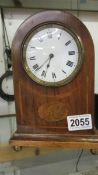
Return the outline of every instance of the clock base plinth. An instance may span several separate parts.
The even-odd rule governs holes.
[[[80,135],[82,136],[75,134],[77,135],[66,134],[68,135],[60,134],[30,134],[18,133],[16,132],[12,137],[10,140],[10,144],[13,146],[25,147],[29,147],[42,148],[73,148],[83,148],[94,149],[98,149],[98,131],[95,131],[95,133],[91,135]]]

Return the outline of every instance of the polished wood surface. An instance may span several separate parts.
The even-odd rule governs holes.
[[[15,98],[16,107],[17,123],[17,131],[11,139],[9,143],[16,144],[20,143],[25,146],[29,144],[31,146],[36,143],[40,143],[39,146],[43,145],[43,143],[47,145],[50,140],[54,145],[56,142],[60,142],[59,145],[65,145],[73,147],[77,145],[75,144],[82,146],[82,142],[81,138],[85,138],[85,135],[90,137],[90,136],[96,135],[96,130],[94,126],[94,49],[92,39],[87,29],[84,24],[71,14],[59,11],[46,11],[37,14],[29,18],[21,25],[16,33],[12,46],[12,51],[13,73],[14,78]],[[29,78],[23,68],[22,61],[23,57],[22,52],[22,47],[25,39],[28,35],[37,25],[41,25],[41,23],[47,23],[47,21],[55,22],[69,27],[73,31],[77,34],[81,41],[83,48],[83,64],[81,69],[78,74],[73,81],[64,86],[58,87],[44,87],[39,85]],[[68,131],[67,122],[67,115],[77,115],[79,114],[91,114],[93,122],[93,127],[91,130],[73,131],[75,132]],[[80,137],[81,145],[80,142],[77,144],[77,138]],[[87,140],[86,148],[89,142],[91,140]],[[71,142],[70,138],[74,138],[74,141]],[[69,138],[67,141],[66,137]]]
[[[40,156],[47,155],[48,155],[52,153],[59,152],[57,151],[62,151],[62,149],[60,148],[51,148],[53,147],[49,148],[41,148],[41,150],[39,150],[33,147],[30,147],[30,146],[22,148],[20,151],[16,151],[14,147],[12,145],[12,147],[7,143],[3,144],[0,144],[0,163],[2,163],[14,160],[14,161],[17,160],[21,160],[29,158],[33,157],[31,158],[33,158],[40,154]],[[35,154],[38,152],[39,154]]]
[[[53,148],[55,149],[60,148],[58,149],[67,148],[65,149],[69,148],[70,149],[75,148],[79,149],[77,148],[88,149],[94,149],[98,150],[98,139],[97,142],[93,142],[95,141],[91,142],[87,141],[84,143],[85,142],[80,142],[78,143],[77,141],[73,141],[69,142],[70,141],[66,142],[62,142],[52,141],[53,142],[46,141],[48,142],[44,141],[36,141],[30,140],[32,141],[25,140],[27,141],[20,140],[22,141],[18,140],[17,141],[15,140],[14,140],[10,143],[13,145],[21,146],[22,145],[25,147],[30,147],[39,148],[39,150],[43,148],[43,149],[48,148]]]

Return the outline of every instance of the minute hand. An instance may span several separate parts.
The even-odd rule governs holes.
[[[37,71],[43,67],[48,60],[49,60],[49,63],[52,57],[53,59],[54,55],[52,54],[50,54],[48,58],[48,59],[45,60],[42,65],[35,69],[35,71]]]

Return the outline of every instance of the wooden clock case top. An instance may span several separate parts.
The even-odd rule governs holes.
[[[11,145],[24,146],[32,146],[39,147],[44,146],[78,147],[97,147],[98,138],[96,130],[94,126],[94,49],[92,40],[90,35],[87,29],[83,23],[71,14],[66,12],[60,11],[46,11],[35,14],[23,22],[17,31],[12,45],[12,53],[13,71],[15,94],[16,111],[17,119],[17,130],[14,134],[10,140]],[[83,48],[83,64],[77,76],[69,83],[60,87],[48,87],[42,86],[38,84],[29,78],[25,71],[23,67],[22,61],[23,57],[23,44],[27,36],[34,30],[37,25],[41,25],[43,23],[47,23],[47,21],[58,23],[66,26],[76,33],[76,35],[80,38]],[[73,131],[68,131],[67,121],[66,116],[71,115],[77,115],[80,114],[91,114],[93,122],[93,127],[91,130]]]

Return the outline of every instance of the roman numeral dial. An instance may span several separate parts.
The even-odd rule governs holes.
[[[28,67],[28,74],[33,81],[42,85],[49,86],[59,86],[64,85],[72,80],[78,72],[82,64],[82,56],[81,58],[80,54],[82,51],[81,43],[76,35],[77,34],[72,33],[69,29],[59,24],[60,25],[56,24],[51,23],[47,24],[44,24],[35,30],[33,35],[31,34],[24,45],[24,53],[26,53],[25,59],[26,67],[27,69]]]

